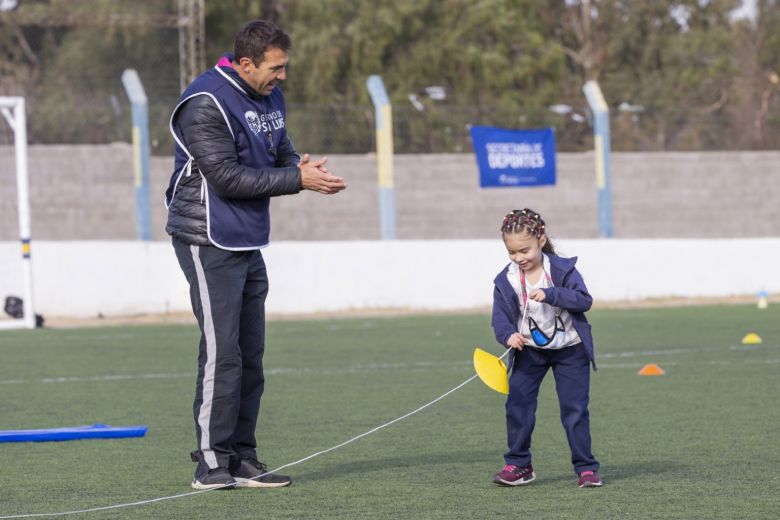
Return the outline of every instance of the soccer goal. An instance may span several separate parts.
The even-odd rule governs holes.
[[[0,213],[7,221],[2,223],[0,239],[0,296],[3,308],[0,312],[0,329],[23,328],[36,328],[36,317],[33,306],[30,231],[30,212],[28,182],[25,97],[0,97],[0,111],[6,123],[0,122],[0,140],[0,181],[4,186],[16,186],[16,206],[14,212],[12,190],[1,190]],[[13,240],[16,233],[13,229],[4,227],[15,215],[18,222],[18,243]],[[15,171],[15,181],[11,178]]]

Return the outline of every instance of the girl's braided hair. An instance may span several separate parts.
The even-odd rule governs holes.
[[[529,208],[525,208],[521,210],[514,210],[506,215],[503,220],[501,228],[502,235],[515,234],[526,232],[538,239],[545,235],[546,237],[546,242],[542,248],[542,251],[549,254],[555,254],[554,246],[546,234],[545,226],[545,222],[539,214]]]

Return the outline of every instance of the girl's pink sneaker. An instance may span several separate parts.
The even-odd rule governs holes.
[[[603,485],[603,483],[599,476],[598,472],[587,470],[579,473],[578,485],[580,488],[589,487],[599,487]]]
[[[524,467],[508,464],[499,472],[494,475],[493,482],[499,485],[514,486],[523,485],[529,483],[535,479],[535,474],[532,465],[530,465]]]

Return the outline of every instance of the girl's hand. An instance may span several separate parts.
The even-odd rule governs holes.
[[[522,351],[525,344],[525,340],[520,333],[516,332],[511,335],[507,341],[507,347],[516,349]]]
[[[530,293],[529,297],[535,301],[540,302],[546,301],[545,300],[545,294],[543,290],[539,289],[536,289]]]

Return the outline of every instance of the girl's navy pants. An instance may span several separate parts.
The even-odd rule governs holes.
[[[588,470],[598,471],[599,464],[591,452],[591,441],[588,406],[589,399],[590,363],[584,345],[580,344],[557,350],[545,350],[527,346],[521,351],[515,350],[512,371],[509,380],[509,392],[506,404],[506,414],[508,441],[508,451],[504,454],[505,463],[520,466],[531,465],[531,439],[535,424],[538,393],[543,379],[549,368],[553,371],[560,409],[560,415],[571,452],[571,460],[576,473]]]

